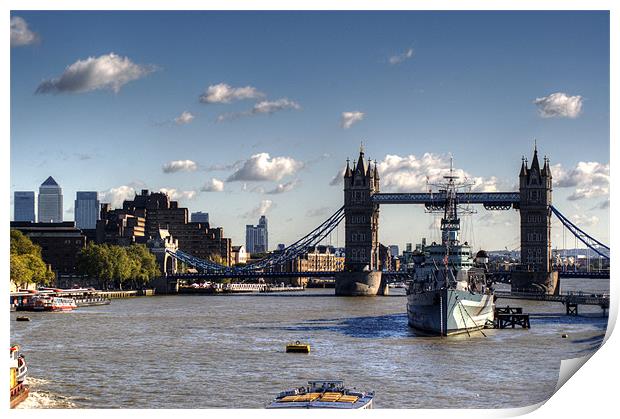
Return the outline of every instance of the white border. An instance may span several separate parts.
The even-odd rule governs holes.
[[[380,2],[367,0],[329,1],[324,0],[288,2],[269,0],[260,2],[249,0],[232,0],[217,2],[182,0],[173,1],[157,0],[150,2],[138,0],[79,1],[74,0],[4,0],[4,24],[10,21],[10,10],[245,10],[492,10],[611,10],[611,92],[610,137],[617,140],[611,142],[610,163],[613,169],[618,150],[618,87],[614,77],[619,71],[618,54],[620,23],[617,1],[574,1],[532,0],[510,1],[501,0],[489,1],[413,1],[384,0]],[[613,280],[611,284],[612,304],[610,311],[610,325],[604,346],[544,406],[532,413],[531,417],[565,416],[570,417],[604,417],[616,410],[616,390],[613,385],[619,371],[617,359],[619,344],[617,334],[610,334],[616,319],[618,310],[618,286]],[[129,410],[113,411],[91,410],[35,411],[13,410],[10,417],[58,417],[62,416],[81,417],[85,414],[97,417],[138,415],[164,419],[173,414],[195,417],[213,416],[236,417],[278,417],[308,417],[316,412],[279,412],[255,410]],[[2,129],[2,171],[5,184],[5,205],[0,206],[0,219],[9,220],[9,203],[10,161],[9,145],[10,131],[10,80],[8,60],[3,60],[2,71]],[[455,416],[476,418],[513,416],[523,414],[536,408],[494,410],[379,410],[369,411],[363,414],[386,416],[444,417],[449,419]],[[8,278],[8,234],[2,239],[2,273],[4,278]],[[617,241],[613,233],[618,232],[618,223],[614,217],[610,217],[611,239],[610,245],[615,248]],[[614,212],[617,186],[612,177],[610,214]],[[8,36],[0,47],[3,57],[10,57]],[[9,345],[8,320],[5,320],[3,337],[5,347]],[[1,307],[8,314],[8,299],[4,298]],[[321,416],[334,416],[337,412],[322,412]],[[8,406],[8,398],[3,394],[4,406]],[[338,412],[339,417],[353,412]]]

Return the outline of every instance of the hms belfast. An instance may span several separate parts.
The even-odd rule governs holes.
[[[457,202],[457,189],[469,187],[464,183],[457,183],[451,164],[450,173],[443,178],[447,181],[437,186],[441,187],[438,195],[444,198],[429,210],[433,212],[441,211],[443,215],[441,222],[441,244],[434,243],[425,248],[423,260],[415,266],[413,280],[409,282],[407,290],[407,304],[408,322],[411,327],[426,334],[445,336],[479,330],[494,322],[494,296],[491,282],[487,280],[485,269],[476,265],[469,244],[460,242],[460,219],[457,211],[471,213],[470,209],[459,206]]]

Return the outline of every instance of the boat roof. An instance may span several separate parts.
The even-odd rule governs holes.
[[[325,383],[334,384],[344,384],[344,380],[334,379],[316,379],[314,380],[309,380],[308,383],[309,384]]]

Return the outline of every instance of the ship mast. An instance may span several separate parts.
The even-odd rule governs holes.
[[[455,173],[453,165],[453,158],[450,154],[450,166],[449,173],[443,176],[444,182],[437,183],[433,184],[428,182],[429,186],[437,187],[439,193],[434,196],[437,200],[430,207],[426,207],[428,212],[442,212],[443,214],[441,221],[442,246],[446,248],[446,256],[450,255],[450,248],[460,245],[459,238],[460,224],[459,211],[466,214],[470,214],[474,212],[468,205],[460,205],[457,194],[458,190],[463,189],[470,190],[474,183],[466,180],[462,182],[458,181],[459,177]]]

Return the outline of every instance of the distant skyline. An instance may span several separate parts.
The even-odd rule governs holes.
[[[11,218],[14,191],[35,191],[49,175],[59,183],[65,196],[64,220],[71,220],[76,191],[99,191],[101,202],[110,202],[116,207],[142,189],[167,192],[192,212],[208,212],[212,226],[221,226],[236,246],[245,243],[245,227],[267,214],[272,243],[291,243],[312,229],[342,205],[341,172],[348,157],[355,160],[362,140],[368,157],[378,161],[382,191],[414,192],[426,190],[426,178],[437,179],[448,169],[450,154],[459,173],[475,182],[475,190],[516,190],[522,155],[531,160],[535,138],[541,155],[550,157],[554,182],[554,204],[577,225],[609,244],[609,14],[605,12],[91,12],[12,11],[11,22]],[[476,214],[463,220],[463,237],[479,248],[497,249],[518,247],[518,214],[514,211],[485,211],[481,206]],[[419,243],[422,237],[438,238],[435,217],[413,206],[381,207],[380,241],[385,244]],[[554,247],[562,247],[562,228],[553,228]],[[344,245],[343,229],[331,235],[333,245]]]

